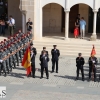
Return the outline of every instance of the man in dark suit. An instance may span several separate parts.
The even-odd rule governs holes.
[[[33,45],[33,43],[29,44],[31,45],[31,50],[33,50],[36,57],[37,51],[36,49]]]
[[[85,63],[84,58],[83,58],[81,53],[79,53],[79,57],[76,58],[76,63],[77,71],[77,75],[76,80],[78,80],[79,76],[79,70],[81,70],[82,77],[82,81],[84,81],[84,71],[83,67],[84,63]]]
[[[49,55],[47,50],[46,49],[46,47],[43,47],[43,50],[41,52],[42,55],[44,50],[45,52],[46,50],[47,57]]]
[[[35,78],[35,55],[34,50],[31,50],[31,61],[32,73],[32,77]]]
[[[41,67],[41,80],[43,77],[43,72],[45,68],[46,74],[47,79],[49,79],[48,66],[49,58],[46,53],[46,51],[42,51],[44,52],[40,55]]]
[[[60,52],[56,47],[58,46],[54,45],[54,49],[51,50],[52,60],[52,72],[54,72],[55,66],[55,62],[56,64],[56,73],[58,73],[58,62],[60,54]]]
[[[88,61],[89,63],[89,82],[91,78],[91,73],[93,73],[94,82],[96,82],[96,67],[98,62],[97,58],[93,55],[91,57],[90,56]]]

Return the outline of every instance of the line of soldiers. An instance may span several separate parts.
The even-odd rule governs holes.
[[[46,51],[46,47],[43,47],[43,51],[42,49],[39,59],[41,63],[40,62],[41,70],[41,80],[43,77],[43,73],[45,70],[46,74],[47,79],[49,79],[48,67],[48,63],[50,59],[49,60],[49,55],[47,49]],[[58,73],[58,62],[60,54],[60,52],[56,47],[58,46],[54,45],[53,44],[54,49],[51,50],[52,60],[51,58],[52,64],[52,73],[54,72],[55,66],[55,62],[56,64],[56,73]],[[31,45],[31,59],[32,73],[32,77],[35,78],[35,62],[36,52],[37,54],[36,47],[35,49],[33,45]]]
[[[21,30],[19,30],[18,33],[14,34],[13,36],[9,37],[3,41],[0,42],[0,76],[3,70],[4,76],[6,76],[8,72],[8,75],[10,71],[11,73],[12,69],[12,68],[16,68],[16,66],[19,66],[19,63],[22,62],[23,55],[26,50],[27,46],[31,44],[32,44],[32,34],[31,32],[27,33],[26,34],[21,32]]]
[[[92,54],[90,58],[89,56],[88,64],[89,62],[89,80],[90,82],[91,78],[95,81],[93,82],[96,82],[96,67],[98,62],[97,58],[93,55]],[[85,62],[84,58],[83,58],[81,53],[79,53],[79,55],[76,59],[77,75],[76,80],[80,79],[79,78],[79,70],[81,70],[82,77],[82,81],[84,81],[84,67],[83,69]],[[92,73],[92,78],[91,76]]]

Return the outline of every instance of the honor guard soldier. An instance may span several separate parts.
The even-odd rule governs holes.
[[[43,47],[43,50],[41,52],[42,55],[44,50],[45,52],[46,50],[47,57],[49,55],[47,50],[46,49],[46,47]]]
[[[46,51],[43,51],[43,54],[40,55],[41,67],[41,80],[43,77],[43,71],[45,70],[46,71],[46,75],[47,79],[49,79],[48,66],[49,58],[46,53]]]
[[[52,60],[52,72],[54,72],[55,66],[55,62],[56,64],[56,73],[58,73],[58,62],[60,54],[60,52],[57,48],[56,49],[57,45],[53,45],[54,49],[51,50]]]
[[[76,80],[80,79],[79,78],[79,70],[81,70],[82,77],[82,81],[84,81],[84,70],[83,66],[85,62],[83,56],[82,58],[82,54],[81,53],[77,54],[80,56],[76,58],[76,63],[77,71],[77,75]]]
[[[95,56],[96,53],[94,45],[93,46],[91,54],[91,58],[90,56],[88,61],[89,63],[89,82],[91,78],[91,72],[92,74],[92,78],[94,81],[95,83],[96,81],[96,68],[98,61],[96,57]]]
[[[89,82],[91,78],[91,72],[93,74],[94,82],[96,82],[96,67],[98,62],[97,58],[93,55],[92,54],[90,58],[89,56]]]
[[[36,56],[33,49],[31,51],[31,61],[32,73],[32,77],[35,78],[35,56]]]
[[[33,50],[35,55],[37,54],[37,50],[36,49],[33,45],[33,43],[31,43],[30,46],[31,46],[31,50]]]

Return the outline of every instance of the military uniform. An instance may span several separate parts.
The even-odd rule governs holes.
[[[94,81],[96,81],[96,66],[98,62],[97,58],[95,57],[89,57],[89,61],[88,59],[89,65],[89,80],[91,79],[91,75],[92,71],[94,73],[93,77],[94,75]]]
[[[16,57],[17,62],[17,66],[19,66],[19,51],[17,51],[15,55]],[[19,44],[18,46],[17,41],[13,42],[16,44],[14,44],[16,48],[16,50],[19,49]]]
[[[60,52],[57,48],[56,50],[56,45],[54,45],[54,49],[51,50],[52,60],[52,72],[54,72],[55,66],[55,62],[56,64],[56,73],[58,73],[58,62],[60,54]]]
[[[33,50],[31,50],[31,61],[32,73],[32,77],[35,78],[35,56],[36,56]]]
[[[12,60],[14,68],[16,68],[16,57],[14,53],[12,56]],[[12,54],[15,50],[16,52],[16,48],[15,48],[13,43],[12,42],[10,49],[10,50]]]
[[[84,71],[83,66],[85,62],[83,57],[81,57],[81,53],[79,53],[79,57],[76,58],[76,63],[77,71],[77,75],[76,79],[78,80],[79,76],[79,70],[81,70],[82,78],[83,82],[84,80]]]
[[[9,57],[4,61],[6,61],[6,65],[8,73],[9,75],[10,66],[9,61]],[[4,49],[7,56],[10,54],[10,51],[6,48]],[[10,63],[11,63],[11,62],[10,61]]]
[[[2,69],[5,74],[5,77],[7,75],[6,71],[7,71],[6,67],[7,68],[6,64],[6,60],[3,60],[0,65],[0,74]],[[5,51],[2,51],[2,53],[0,59],[1,60],[7,56]]]

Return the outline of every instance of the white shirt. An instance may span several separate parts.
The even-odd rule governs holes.
[[[9,18],[8,24],[9,22],[9,26],[13,26],[15,23],[15,21],[12,17],[10,20]]]

